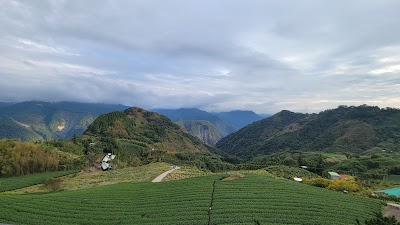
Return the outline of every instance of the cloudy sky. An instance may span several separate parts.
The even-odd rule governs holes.
[[[300,112],[316,112],[341,105],[377,105],[383,107],[400,107],[400,0],[366,0],[204,0],[91,0],[27,1],[0,0],[0,101],[13,102],[28,100],[116,103],[147,108],[169,108],[196,107],[211,111],[223,111],[237,109],[247,109],[262,113],[274,113],[284,109]]]

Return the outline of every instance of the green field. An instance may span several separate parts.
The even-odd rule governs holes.
[[[398,183],[399,185],[400,181],[400,175],[389,175],[388,178],[388,180],[394,182],[394,183]]]
[[[30,175],[14,177],[6,178],[0,178],[0,192],[8,191],[26,187],[34,185],[43,183],[47,180],[53,178],[59,177],[80,172],[77,170],[66,170],[68,171],[63,171],[47,172],[34,174]]]
[[[367,198],[350,195],[309,186],[282,179],[276,179],[266,175],[248,174],[244,177],[228,181],[220,181],[221,175],[214,175],[157,183],[144,182],[140,183],[124,183],[79,190],[50,193],[15,195],[0,194],[0,223],[21,224],[164,224],[254,224],[258,222],[262,224],[321,224],[344,225],[355,224],[355,218],[363,219],[371,216],[382,208],[381,202]],[[214,196],[212,207],[209,215],[209,209],[212,196]],[[216,186],[212,195],[214,181]]]

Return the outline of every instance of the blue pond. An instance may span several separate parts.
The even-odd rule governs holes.
[[[392,188],[394,189],[390,189],[375,191],[376,192],[382,192],[386,193],[390,195],[393,195],[400,196],[400,188]]]

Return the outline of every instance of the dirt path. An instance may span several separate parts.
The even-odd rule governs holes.
[[[396,204],[388,203],[388,204],[385,208],[383,214],[385,216],[394,216],[398,222],[399,220],[400,222],[400,205]]]
[[[167,171],[161,174],[151,181],[154,182],[161,182],[163,178],[164,178],[170,173],[180,168],[180,167],[177,166],[177,167]]]

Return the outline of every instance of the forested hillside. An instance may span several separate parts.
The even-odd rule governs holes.
[[[283,150],[297,150],[359,153],[373,148],[388,151],[396,151],[400,150],[400,110],[392,108],[382,108],[363,105],[358,107],[352,106],[341,106],[335,109],[328,110],[315,114],[306,114],[283,111],[269,118],[258,121],[224,138],[218,142],[216,146],[225,152],[248,158],[261,154],[267,154]]]
[[[191,152],[208,151],[208,148],[200,142],[200,140],[186,133],[176,124],[171,121],[166,117],[157,113],[150,112],[140,108],[133,107],[121,112],[114,112],[102,115],[91,124],[85,133],[85,135],[92,135],[130,140],[141,146],[149,146],[162,148],[167,151],[172,152],[186,151]]]
[[[215,170],[228,166],[222,162],[219,156],[212,153],[215,149],[203,143],[202,141],[186,132],[180,127],[165,116],[136,107],[132,107],[122,112],[114,112],[106,114],[100,116],[89,126],[82,139],[92,141],[94,146],[87,147],[87,151],[95,151],[112,152],[117,154],[117,160],[126,165],[133,166],[148,163],[154,161],[167,161],[173,163],[185,163],[200,167],[204,167]]]
[[[66,139],[70,138],[74,135],[81,135],[89,125],[98,115],[112,111],[123,110],[127,108],[127,106],[117,105],[82,103],[68,102],[57,102],[53,103],[49,102],[30,101],[13,104],[9,103],[0,107],[0,138],[8,138],[27,141],[58,139]]]
[[[61,151],[56,147],[44,144],[26,143],[13,140],[0,140],[0,177],[7,177],[25,175],[36,173],[61,170],[80,169],[85,165],[85,159],[81,156],[66,152]]]

